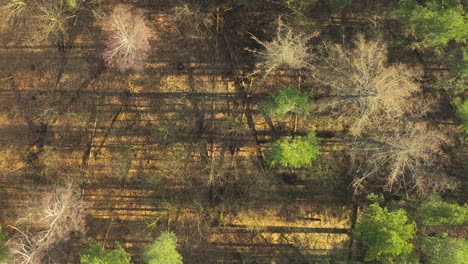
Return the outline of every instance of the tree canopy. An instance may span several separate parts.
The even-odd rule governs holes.
[[[143,250],[143,258],[146,264],[182,264],[182,257],[176,249],[177,245],[176,235],[172,232],[164,232],[156,238],[150,246]]]
[[[402,209],[391,212],[386,207],[382,208],[378,203],[372,203],[368,208],[364,209],[355,229],[354,234],[363,241],[364,246],[366,250],[365,255],[365,260],[368,261],[378,260],[383,261],[393,258],[402,254],[407,254],[411,253],[413,246],[410,241],[415,233],[415,222],[409,222],[406,212]]]
[[[103,249],[93,238],[88,240],[89,247],[81,251],[80,256],[80,263],[83,264],[131,264],[131,257],[119,243],[116,243],[115,249]]]
[[[288,87],[275,93],[271,97],[271,101],[267,103],[260,106],[260,111],[265,115],[275,118],[279,118],[283,117],[288,113],[293,112],[298,115],[306,117],[310,116],[312,113],[312,108],[313,104],[307,94],[304,94],[292,88]]]
[[[422,4],[416,0],[400,0],[398,7],[392,12],[399,17],[403,24],[407,34],[416,37],[415,46],[442,48],[448,44],[451,40],[461,43],[465,43],[468,38],[468,24],[464,17],[465,13],[464,9],[459,0],[432,0],[426,1]]]
[[[267,157],[269,165],[272,166],[278,165],[285,166],[290,166],[294,168],[308,167],[312,165],[312,162],[318,158],[320,151],[320,143],[314,132],[310,132],[304,137],[296,137],[293,139],[285,139],[285,138],[275,141],[271,146],[267,153]]]
[[[448,263],[453,264],[461,264],[465,263],[468,258],[468,242],[463,238],[446,237],[438,236],[431,237],[423,237],[419,243],[419,247],[426,257],[427,261],[424,263],[431,264],[444,264]]]
[[[466,221],[468,217],[468,207],[446,202],[438,195],[433,195],[429,200],[421,204],[417,209],[417,215],[421,220],[422,224],[426,226],[450,226],[463,225]]]

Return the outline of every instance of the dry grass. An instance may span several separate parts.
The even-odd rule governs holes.
[[[11,146],[1,149],[0,152],[0,168],[2,176],[7,176],[22,169],[23,168],[27,165],[24,159],[21,149],[17,147]]]

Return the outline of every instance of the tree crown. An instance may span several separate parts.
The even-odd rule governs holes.
[[[287,139],[281,139],[274,142],[271,146],[268,152],[268,162],[270,166],[280,165],[283,166],[290,166],[294,168],[308,167],[311,166],[312,162],[318,158],[320,151],[320,143],[314,132],[310,132],[304,137],[297,137],[291,140]]]
[[[413,246],[410,241],[415,233],[415,222],[408,222],[408,218],[406,212],[402,209],[391,212],[386,208],[382,208],[378,203],[372,203],[369,208],[364,209],[353,233],[362,240],[366,248],[365,259],[367,261],[379,260],[384,261],[403,254],[407,254],[411,253]]]
[[[422,224],[426,226],[450,226],[463,225],[466,221],[468,217],[468,207],[446,202],[438,195],[432,195],[430,199],[420,205],[417,209],[417,215],[421,220]]]
[[[468,24],[464,17],[464,9],[459,0],[429,0],[422,4],[415,0],[400,0],[398,7],[392,12],[400,18],[406,30],[406,35],[411,35],[416,37],[415,46],[443,48],[452,40],[461,43],[465,43],[468,36]]]
[[[109,250],[111,249],[103,249],[98,243],[98,242],[92,239],[88,240],[89,247],[81,251],[80,256],[80,263],[83,264],[130,264],[131,258],[129,254],[125,250],[119,243],[116,243],[115,249]]]
[[[160,236],[156,238],[150,246],[143,250],[143,257],[144,261],[148,264],[182,264],[182,257],[176,249],[177,245],[176,236],[173,232],[163,232]]]
[[[299,115],[306,117],[312,115],[312,108],[313,104],[308,95],[302,93],[292,88],[289,87],[272,94],[270,102],[260,106],[260,111],[265,115],[270,117],[279,118],[284,117],[288,113],[293,112]]]

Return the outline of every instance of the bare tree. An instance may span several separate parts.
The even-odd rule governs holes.
[[[34,8],[37,13],[32,16],[32,20],[33,26],[37,27],[36,31],[33,34],[33,39],[38,42],[53,39],[58,40],[63,42],[64,40],[66,29],[66,25],[67,21],[76,16],[71,14],[70,8],[64,0],[39,0],[34,3]]]
[[[276,34],[273,40],[268,42],[259,40],[256,36],[252,35],[252,39],[265,48],[261,51],[246,49],[257,55],[260,62],[260,68],[265,71],[264,78],[268,76],[270,72],[280,67],[285,66],[291,69],[299,69],[307,67],[309,64],[310,53],[307,43],[310,39],[318,35],[318,32],[312,35],[306,36],[302,34],[296,34],[290,27],[286,25],[279,18]]]
[[[340,99],[334,99],[325,106],[339,107],[340,117],[353,120],[350,130],[352,135],[359,135],[370,126],[397,119],[403,116],[411,105],[408,101],[414,93],[420,91],[420,87],[416,81],[421,76],[418,71],[401,64],[393,65],[387,65],[387,47],[380,41],[366,41],[361,34],[354,43],[355,48],[351,50],[335,45],[325,48],[324,65],[316,67],[315,72],[311,75],[317,81],[331,89],[331,93]]]
[[[151,34],[151,30],[148,26],[142,10],[132,10],[130,6],[124,5],[117,5],[105,21],[109,21],[109,26],[112,28],[106,41],[106,49],[104,50],[103,57],[107,65],[110,67],[116,68],[121,71],[132,70],[142,70],[144,61],[147,59],[150,48],[149,38]]]
[[[443,174],[440,169],[441,164],[446,164],[449,160],[447,150],[456,144],[456,140],[438,130],[423,123],[412,124],[405,128],[389,135],[383,138],[379,141],[372,141],[367,140],[364,144],[364,148],[370,154],[366,157],[362,175],[354,180],[354,188],[360,188],[367,178],[383,176],[385,184],[384,188],[390,191],[396,189],[414,190],[419,193],[423,194],[435,191],[454,190],[457,186],[457,181]]]
[[[7,27],[13,24],[20,18],[25,11],[26,9],[26,3],[25,1],[17,0],[0,0],[0,29],[3,29],[3,27]]]
[[[204,32],[209,25],[209,15],[206,13],[195,7],[184,4],[184,5],[173,7],[171,15],[177,24],[177,29],[179,33],[183,36],[183,39],[178,38],[177,41],[182,41],[184,39],[192,40],[197,39],[201,39],[207,36],[205,36]]]
[[[83,205],[81,198],[81,194],[77,186],[70,184],[66,186],[55,187],[51,192],[44,193],[37,204],[38,211],[25,218],[20,219],[15,226],[9,226],[18,232],[6,243],[14,257],[13,263],[24,264],[36,264],[41,263],[41,259],[46,256],[51,247],[65,240],[69,239],[72,232],[83,232],[85,223],[82,209]]]

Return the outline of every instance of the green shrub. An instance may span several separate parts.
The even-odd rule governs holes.
[[[463,238],[443,237],[439,237],[423,237],[418,244],[419,248],[427,258],[427,264],[464,264],[468,258],[468,242]]]
[[[308,167],[312,165],[312,162],[318,158],[320,151],[320,143],[314,132],[310,132],[304,137],[297,137],[291,140],[287,139],[281,139],[276,141],[272,144],[267,152],[267,161],[270,166],[280,165],[283,166],[290,166],[294,168]]]
[[[131,257],[119,243],[116,243],[116,248],[112,250],[107,249],[103,249],[98,243],[98,242],[92,239],[88,240],[89,247],[81,251],[80,256],[80,263],[83,264],[131,264]]]
[[[353,234],[362,241],[366,251],[365,254],[365,261],[370,261],[377,260],[386,262],[390,262],[391,259],[403,254],[407,254],[412,253],[413,245],[410,241],[415,233],[415,222],[408,222],[408,218],[406,212],[402,210],[391,212],[386,208],[380,207],[377,203],[373,203],[367,208],[363,210]]]
[[[274,118],[282,118],[288,113],[292,112],[298,115],[302,116],[307,117],[311,116],[312,112],[312,108],[313,104],[308,95],[302,93],[292,88],[286,88],[277,92],[271,96],[271,101],[267,103],[260,106],[260,111],[265,115]]]
[[[461,43],[465,43],[468,36],[468,24],[464,18],[465,12],[459,0],[429,0],[421,4],[416,0],[400,0],[397,8],[392,13],[397,16],[404,26],[406,34],[416,38],[415,46],[428,47],[434,47],[440,49],[444,47],[452,40]]]
[[[182,264],[182,257],[179,253],[176,248],[177,246],[176,237],[173,232],[163,232],[160,236],[156,238],[150,246],[143,250],[143,258],[146,264]]]
[[[66,0],[67,3],[70,7],[74,8],[78,5],[77,4],[76,0]]]
[[[458,117],[461,121],[461,128],[465,130],[468,134],[468,100],[462,100],[461,98],[457,98],[454,100],[454,104],[456,109],[456,113]]]
[[[0,224],[0,263],[2,263],[2,261],[6,261],[9,257],[9,255],[7,247],[5,245],[7,239],[7,235],[6,233],[2,231],[2,227]]]
[[[467,206],[461,206],[457,204],[448,203],[444,201],[440,196],[434,195],[427,201],[418,206],[416,213],[421,222],[425,226],[453,226],[462,225],[466,222],[468,214],[468,210]]]

